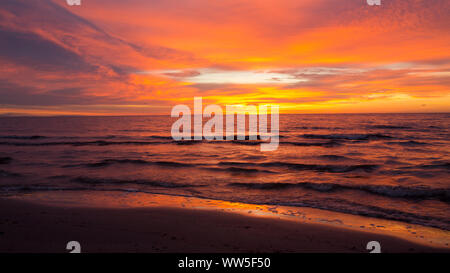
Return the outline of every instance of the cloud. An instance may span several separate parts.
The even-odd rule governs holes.
[[[176,70],[168,72],[166,71],[151,71],[150,73],[163,75],[181,80],[189,83],[200,84],[281,84],[296,83],[304,81],[308,79],[284,73],[280,73],[273,71],[257,70],[253,71],[226,70],[206,68],[202,68],[195,71],[189,70]]]
[[[202,74],[198,71],[192,70],[185,70],[179,71],[175,70],[173,71],[160,73],[163,75],[171,77],[179,78],[194,77],[199,76]]]
[[[82,104],[90,103],[92,104],[95,100],[80,96],[82,90],[75,89],[61,90],[53,90],[45,93],[32,87],[20,85],[2,80],[0,83],[1,88],[0,89],[1,105],[42,105],[46,106],[51,105]]]
[[[444,0],[384,1],[381,7],[370,7],[360,0],[280,0],[181,1],[177,0],[154,1],[146,0],[108,0],[84,1],[81,7],[69,7],[62,1],[3,0],[0,9],[0,92],[3,104],[32,107],[64,110],[64,104],[80,111],[106,104],[111,111],[133,111],[138,104],[166,110],[167,106],[191,100],[193,96],[204,95],[204,100],[213,103],[251,103],[261,101],[280,104],[290,110],[341,106],[352,107],[360,102],[367,109],[379,110],[387,105],[413,110],[417,105],[426,104],[429,109],[442,110],[447,102],[448,109],[450,88],[449,21],[450,4]],[[422,101],[418,104],[413,101],[434,97],[436,101]],[[127,110],[123,105],[134,105]]]
[[[2,59],[17,63],[37,69],[42,69],[51,71],[60,70],[64,70],[69,72],[77,71],[94,72],[96,67],[88,63],[80,56],[74,52],[67,49],[49,40],[43,38],[37,34],[31,33],[16,32],[0,29],[0,59]]]

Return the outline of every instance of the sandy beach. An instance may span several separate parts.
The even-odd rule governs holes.
[[[303,223],[276,218],[248,216],[237,213],[232,213],[215,209],[211,210],[170,207],[124,207],[120,208],[108,207],[78,207],[69,205],[56,206],[16,199],[4,198],[0,200],[0,252],[48,252],[65,253],[67,241],[79,241],[84,253],[107,252],[190,253],[232,253],[255,252],[271,253],[304,252],[367,252],[366,247],[367,242],[374,240],[381,242],[383,252],[449,252],[450,248],[436,248],[386,235],[347,229],[321,224]]]

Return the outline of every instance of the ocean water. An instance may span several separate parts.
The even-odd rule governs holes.
[[[73,191],[123,191],[188,196],[245,203],[317,208],[325,210],[392,220],[450,230],[450,114],[352,114],[322,115],[280,115],[280,144],[276,151],[260,152],[260,141],[173,141],[170,134],[171,125],[177,119],[164,116],[117,117],[0,117],[0,195],[17,195],[39,192],[68,190]]]

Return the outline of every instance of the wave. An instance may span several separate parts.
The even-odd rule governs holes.
[[[267,202],[262,204],[267,205],[288,206],[299,207],[308,207],[344,213],[348,214],[357,215],[382,219],[385,219],[426,226],[438,228],[444,230],[450,230],[450,225],[448,219],[438,217],[434,217],[406,212],[395,209],[376,206],[352,202],[346,200],[336,199],[338,200],[332,200],[338,203],[333,204],[308,200],[297,202]]]
[[[301,135],[301,137],[309,139],[322,139],[343,140],[375,140],[388,139],[392,139],[393,137],[388,135],[380,134],[305,134]]]
[[[322,192],[329,192],[339,190],[356,190],[389,197],[394,198],[432,199],[438,199],[446,202],[450,202],[450,188],[439,188],[417,187],[392,186],[388,185],[351,185],[331,183],[321,183],[301,182],[299,183],[230,183],[229,186],[236,187],[242,187],[250,189],[255,189],[272,190],[292,188],[296,187],[310,189]]]
[[[414,128],[409,126],[393,125],[369,125],[371,126],[367,126],[367,128],[378,129],[410,129]]]
[[[60,146],[64,145],[73,146],[99,146],[122,145],[155,145],[166,144],[187,145],[191,145],[205,143],[232,143],[246,145],[257,145],[264,142],[260,141],[246,140],[248,141],[240,140],[219,140],[215,141],[199,140],[186,140],[174,141],[171,137],[159,136],[150,136],[149,139],[157,139],[153,141],[138,141],[134,140],[120,141],[94,140],[86,141],[57,141],[35,142],[0,142],[0,145],[15,146]]]
[[[234,167],[231,167],[227,168],[203,168],[203,169],[211,171],[227,172],[236,173],[243,173],[247,174],[254,173],[276,173],[276,172],[268,170],[257,169],[253,168],[246,168]]]
[[[339,160],[349,160],[350,158],[344,156],[336,155],[330,154],[332,155],[321,155],[316,157],[318,158],[328,160],[338,161]]]
[[[416,141],[410,140],[412,141],[408,141],[392,142],[388,142],[385,144],[392,145],[399,145],[409,147],[413,147],[427,145],[429,144],[427,143]]]
[[[342,143],[340,143],[334,140],[326,142],[302,142],[288,141],[284,141],[280,142],[280,145],[284,144],[296,146],[310,147],[313,146],[330,148],[340,146],[342,146]]]
[[[151,161],[150,164],[161,166],[172,167],[191,167],[196,166],[196,164],[182,163],[178,162],[166,161]]]
[[[54,191],[92,191],[96,192],[97,191],[104,192],[102,191],[109,192],[130,192],[137,193],[135,192],[150,194],[159,194],[173,196],[193,197],[190,195],[184,195],[182,194],[170,193],[152,192],[151,190],[147,190],[128,188],[94,188],[90,186],[85,187],[79,186],[81,187],[66,186],[64,187],[51,185],[33,184],[28,185],[0,185],[0,193],[5,194],[13,194],[25,192],[31,192]],[[165,184],[161,184],[160,183],[161,187],[165,187]],[[194,187],[193,185],[188,187]]]
[[[21,174],[13,172],[10,172],[3,170],[0,169],[0,177],[20,177],[23,175]]]
[[[67,165],[62,166],[66,168],[75,167],[84,167],[95,168],[104,167],[116,164],[126,164],[149,165],[153,165],[169,167],[191,167],[195,166],[194,164],[184,163],[169,161],[150,161],[139,159],[106,159],[99,162],[87,163],[83,164]]]
[[[193,145],[205,143],[214,144],[225,144],[230,143],[234,144],[252,146],[259,145],[267,142],[259,140],[211,140],[213,141],[205,140],[182,140],[178,141],[172,140],[168,140],[164,137],[148,137],[160,140],[148,141],[111,141],[103,140],[81,141],[57,141],[35,142],[0,142],[0,145],[11,146],[65,146],[63,145],[72,146],[100,146],[123,145],[160,145],[164,144],[187,145]],[[284,141],[279,141],[280,145],[307,146],[332,147],[341,146],[342,144],[334,140],[327,142],[306,142]]]
[[[261,143],[265,143],[261,141],[249,140],[232,140],[231,143],[243,145],[253,146],[263,144]]]
[[[85,190],[84,188],[74,187],[64,187],[45,185],[35,184],[32,184],[28,185],[1,185],[0,187],[0,191],[1,193],[14,192],[31,192],[48,191],[52,191],[71,190],[76,191],[81,190]]]
[[[11,157],[0,157],[0,164],[7,164],[11,163],[12,159]]]
[[[443,169],[450,170],[450,162],[436,162],[433,164],[429,164],[419,165],[418,167],[422,168],[423,169]]]
[[[39,135],[24,136],[10,135],[2,135],[4,136],[0,136],[0,139],[11,139],[26,140],[30,140],[43,139],[47,138],[47,137]]]
[[[370,164],[346,165],[328,165],[310,164],[306,164],[283,162],[273,162],[257,163],[235,162],[220,162],[219,165],[243,166],[266,167],[283,167],[296,170],[306,170],[322,172],[339,173],[344,173],[348,172],[357,171],[371,172],[375,170],[380,167],[378,165]]]
[[[150,186],[154,187],[171,188],[198,187],[202,185],[197,185],[177,183],[158,181],[154,180],[140,179],[132,179],[128,180],[126,179],[104,178],[80,177],[76,177],[71,180],[71,182],[93,185],[117,185],[132,184]]]
[[[76,146],[97,146],[120,145],[154,145],[168,143],[166,142],[158,142],[152,141],[154,142],[142,141],[107,141],[100,140],[96,141],[74,141],[70,142],[66,141],[56,142],[39,142],[35,143],[21,142],[0,142],[0,145],[17,146],[59,146],[63,145]]]
[[[203,140],[185,140],[177,141],[173,140],[172,142],[169,142],[177,145],[193,145],[203,143]]]
[[[338,127],[329,127],[313,126],[296,126],[298,127],[294,127],[294,129],[307,130],[337,130],[344,129],[346,128]]]
[[[159,139],[170,140],[174,139],[170,136],[165,136],[155,135],[151,135],[153,136],[148,136],[148,138],[153,139]]]
[[[264,170],[248,168],[230,167],[223,170],[230,172],[237,172],[242,173],[240,172],[249,173],[256,173],[260,172],[267,173],[275,173],[275,172],[268,170]]]
[[[53,139],[105,139],[109,139],[120,138],[125,137],[132,138],[135,136],[113,135],[104,135],[82,136],[78,135],[70,136],[50,136],[34,135],[28,136],[6,135],[2,135],[4,136],[0,136],[0,139],[26,140],[30,140]],[[172,140],[174,139],[170,136],[152,135],[148,136],[140,136],[141,138],[152,139],[157,139]],[[128,132],[130,130],[120,130]]]
[[[421,170],[433,170],[437,169],[450,170],[450,162],[444,162],[439,161],[429,164],[424,164],[411,166],[407,166],[401,167],[395,170],[390,170],[385,172],[388,174],[401,174],[399,175],[408,174],[414,174],[421,175],[425,177],[432,175],[428,172],[421,173]]]

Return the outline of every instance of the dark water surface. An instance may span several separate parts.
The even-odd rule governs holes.
[[[0,117],[0,195],[13,195],[28,192],[66,190],[93,191],[116,190],[180,195],[257,204],[269,204],[308,207],[395,220],[450,230],[450,114],[354,114],[348,115],[280,115],[280,147],[274,152],[260,152],[260,141],[173,141],[170,134],[171,125],[176,119],[165,116],[119,117]]]

